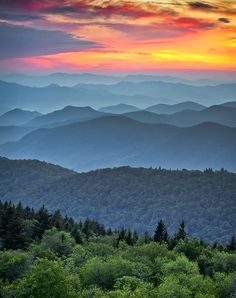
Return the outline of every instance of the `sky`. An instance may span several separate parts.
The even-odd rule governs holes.
[[[24,72],[35,73],[65,71],[70,72],[147,73],[153,73],[172,70],[185,70],[213,72],[225,71],[230,73],[236,70],[236,0],[231,1],[223,0],[196,1],[180,0],[153,1],[143,0],[118,1],[114,0],[101,1],[79,0],[0,0],[0,56],[1,72]]]

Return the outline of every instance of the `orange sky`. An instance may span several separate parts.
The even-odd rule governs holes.
[[[5,43],[4,49],[0,45],[0,57],[4,71],[36,70],[57,71],[89,71],[136,72],[156,71],[164,69],[195,69],[236,70],[236,1],[220,1],[216,0],[204,1],[187,1],[183,0],[175,1],[170,0],[164,1],[114,1],[65,0],[21,1],[15,0],[11,1],[2,1],[0,17],[1,23],[0,34]]]

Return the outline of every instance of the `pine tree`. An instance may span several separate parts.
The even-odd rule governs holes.
[[[154,241],[160,243],[167,242],[168,240],[168,235],[166,227],[163,221],[164,220],[160,220],[156,228],[154,236]]]
[[[78,244],[82,244],[83,242],[82,234],[80,230],[79,231],[78,227],[74,226],[72,229],[71,234],[74,238],[75,240]]]
[[[117,246],[118,247],[120,241],[124,241],[125,240],[125,236],[126,232],[123,226],[122,228],[119,232],[118,230]]]
[[[235,236],[232,236],[230,240],[228,246],[227,244],[227,249],[231,252],[232,252],[236,251],[236,241]]]
[[[125,236],[125,240],[128,245],[133,245],[134,244],[131,230],[129,229],[126,234]]]
[[[175,238],[178,240],[183,240],[185,239],[187,235],[185,231],[185,224],[183,220],[181,223],[178,231]]]
[[[0,233],[1,245],[2,248],[11,249],[17,249],[24,248],[26,240],[25,238],[24,229],[24,225],[23,220],[20,214],[18,214],[17,209],[13,206],[10,204],[5,204],[4,210],[2,215],[1,218]]]

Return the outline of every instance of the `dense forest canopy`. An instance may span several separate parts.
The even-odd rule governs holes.
[[[183,221],[173,237],[169,236],[164,222],[160,220],[156,227],[154,236],[147,234],[138,236],[135,231],[124,229],[113,231],[94,221],[87,219],[83,222],[76,223],[72,218],[63,217],[58,210],[51,214],[44,206],[36,211],[28,206],[23,208],[21,204],[15,206],[8,202],[0,203],[0,296],[4,298],[37,297],[54,298],[67,298],[71,297],[86,298],[91,297],[100,298],[135,298],[171,298],[175,297],[184,298],[198,297],[203,298],[225,298],[235,297],[236,291],[235,275],[236,265],[236,242],[233,236],[226,247],[216,243],[211,247],[201,240],[188,237],[185,229],[185,225]]]
[[[177,170],[134,168],[126,167],[98,170],[80,174],[51,164],[34,160],[12,160],[0,158],[0,199],[5,200],[10,200],[14,203],[21,201],[23,205],[29,205],[35,208],[40,208],[43,204],[52,211],[58,209],[64,214],[79,220],[88,217],[98,221],[108,227],[115,228],[127,227],[142,233],[146,231],[153,233],[157,221],[163,218],[171,235],[175,232],[180,222],[184,220],[188,223],[187,230],[190,235],[201,237],[209,242],[219,241],[226,244],[230,235],[236,234],[236,174],[227,172],[223,169],[216,171],[208,169],[203,172],[199,171]]]

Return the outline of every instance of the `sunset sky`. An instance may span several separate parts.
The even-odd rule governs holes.
[[[110,72],[114,73],[137,72],[154,72],[171,69],[214,70],[236,70],[236,1],[218,0],[203,1],[172,0],[150,1],[146,0],[134,1],[121,1],[57,0],[0,0],[0,46],[1,72],[52,72],[57,71],[78,72]]]

